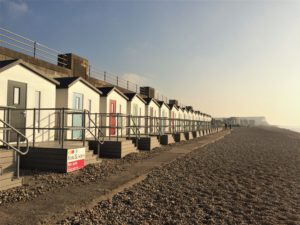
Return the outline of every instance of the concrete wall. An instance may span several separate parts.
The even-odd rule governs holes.
[[[27,97],[26,108],[35,108],[35,92],[40,90],[41,96],[41,108],[55,108],[56,92],[56,86],[52,83],[44,78],[31,71],[20,65],[16,65],[0,73],[0,105],[7,106],[7,96],[8,80],[26,83],[27,85]],[[39,123],[40,128],[50,128],[55,126],[55,119],[54,110],[44,110],[40,112],[40,120],[36,122],[36,128]],[[35,139],[37,142],[41,141],[45,141],[54,140],[54,131],[43,130],[41,129],[35,132]],[[33,110],[26,110],[26,127],[33,127]],[[33,130],[26,130],[25,134],[31,142],[33,139]],[[3,118],[3,113],[0,117]]]
[[[66,68],[61,67],[43,60],[35,58],[31,56],[3,47],[0,47],[0,60],[17,59],[21,59],[35,67],[37,69],[38,69],[43,73],[48,75],[52,77],[63,77],[70,76],[72,75],[72,71]]]

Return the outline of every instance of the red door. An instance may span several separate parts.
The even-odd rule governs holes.
[[[115,129],[116,125],[116,100],[110,100],[109,107],[109,111],[110,115],[109,119],[110,123],[109,121],[110,131],[110,135],[115,135],[116,133],[116,127]]]

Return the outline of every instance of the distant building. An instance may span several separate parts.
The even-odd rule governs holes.
[[[216,118],[216,120],[219,120],[225,123],[230,124],[234,126],[264,126],[269,125],[267,121],[266,122],[266,118],[262,116],[257,116],[259,117],[236,117],[220,118]]]

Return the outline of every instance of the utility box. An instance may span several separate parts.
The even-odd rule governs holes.
[[[155,89],[151,87],[140,87],[140,94],[150,98],[155,98]]]
[[[72,75],[76,77],[82,77],[86,79],[88,75],[89,65],[89,64],[88,60],[84,58],[71,53],[65,53],[67,54],[62,54],[58,55],[58,66],[59,66],[70,69],[72,71]]]
[[[189,110],[192,110],[193,112],[193,107],[191,106],[187,106],[185,107]]]
[[[178,100],[172,99],[173,100],[169,100],[169,104],[172,104],[173,106],[173,104],[177,106],[178,106]]]

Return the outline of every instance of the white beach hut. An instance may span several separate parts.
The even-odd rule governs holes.
[[[146,121],[146,127],[147,125],[146,133],[150,134],[155,133],[157,133],[156,127],[158,126],[157,121],[158,123],[157,119],[159,115],[159,104],[154,98],[150,98],[148,97],[143,99],[146,101],[146,106],[145,110],[147,118],[148,118]]]
[[[83,110],[88,110],[92,114],[91,118],[95,118],[94,114],[98,114],[100,111],[100,96],[101,92],[86,80],[80,77],[64,77],[60,78],[54,78],[60,83],[57,85],[56,104],[57,108],[66,108],[67,122],[68,126],[79,127],[83,127]],[[81,139],[83,130],[74,130],[76,129],[67,132],[67,139]],[[88,133],[85,134],[89,137],[91,135]],[[80,112],[77,115],[76,111]]]
[[[162,133],[166,133],[169,132],[169,114],[170,108],[168,104],[167,104],[163,101],[157,101],[159,104],[160,105],[159,110],[160,125],[160,129]]]
[[[8,118],[4,118],[4,111],[0,109],[0,119],[5,120],[24,134],[31,142],[34,138],[35,141],[49,141],[54,140],[54,131],[47,129],[55,127],[55,121],[54,110],[40,110],[43,108],[55,108],[56,86],[59,82],[47,76],[30,65],[20,60],[8,60],[0,62],[0,106],[7,106],[15,108],[11,110],[11,118],[7,121]],[[12,132],[8,141],[15,142],[17,137],[16,134]]]
[[[182,110],[175,104],[169,104],[169,108],[170,108],[169,112],[170,126],[170,132],[173,133],[179,131],[180,131],[180,122],[177,120],[181,118]]]
[[[101,97],[100,105],[101,119],[101,125],[105,127],[103,130],[106,136],[126,136],[126,127],[127,121],[126,123],[127,105],[128,97],[117,88],[113,86],[109,87],[99,87],[98,89],[102,92]]]
[[[132,126],[137,126],[139,129],[141,134],[143,134],[145,129],[144,127],[145,125],[145,115],[146,117],[145,108],[146,102],[139,94],[135,93],[125,93],[126,97],[128,98],[127,105],[127,115],[129,116],[128,121],[129,119],[128,124]],[[133,134],[134,132],[131,128],[130,130],[130,134]]]

